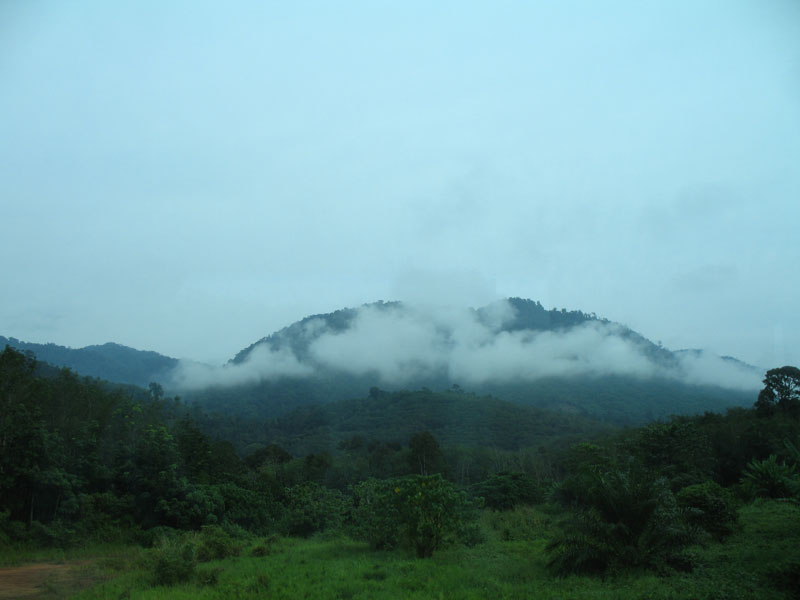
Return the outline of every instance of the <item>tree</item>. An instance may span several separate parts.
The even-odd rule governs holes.
[[[767,372],[763,382],[765,386],[760,393],[755,406],[760,415],[771,414],[773,406],[784,412],[795,414],[800,413],[800,369],[792,366],[784,366],[780,368],[771,369]]]
[[[425,431],[414,434],[409,442],[410,454],[410,460],[412,468],[419,468],[420,475],[428,475],[434,473],[441,472],[443,465],[443,455],[436,438],[429,432]]]
[[[155,382],[150,382],[148,388],[148,392],[152,400],[160,400],[164,397],[164,392],[163,388],[159,383]]]

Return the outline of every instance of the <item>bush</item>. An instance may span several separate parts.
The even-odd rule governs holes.
[[[367,541],[373,550],[389,550],[398,546],[402,536],[400,515],[392,497],[394,487],[391,480],[368,479],[356,485],[353,490],[355,503],[354,518],[355,524],[353,533],[354,537]]]
[[[21,541],[27,539],[27,531],[24,523],[10,519],[10,510],[0,511],[0,546],[14,542]]]
[[[145,560],[152,585],[164,585],[168,586],[189,581],[194,577],[197,564],[194,545],[184,538],[177,538],[163,537],[149,553]]]
[[[269,531],[277,517],[280,507],[272,499],[269,493],[255,491],[243,488],[231,483],[216,485],[217,492],[222,496],[224,507],[224,520],[241,526],[250,531],[262,534]]]
[[[481,534],[467,525],[477,517],[465,493],[457,490],[455,486],[438,475],[428,476],[417,475],[388,480],[369,480],[358,485],[355,491],[358,504],[356,516],[362,538],[367,540],[373,548],[393,547],[403,540],[412,547],[419,558],[429,557],[447,541],[465,541],[473,544],[482,541]]]
[[[665,478],[653,479],[644,470],[632,462],[624,466],[595,466],[584,471],[567,486],[571,496],[572,515],[562,523],[562,530],[546,548],[550,554],[549,567],[561,575],[577,572],[602,572],[630,567],[662,568],[688,544],[689,540],[681,526],[677,504]]]
[[[220,567],[214,567],[216,568],[204,569],[198,569],[195,576],[195,580],[199,586],[217,586],[219,574],[224,570]]]
[[[502,472],[491,476],[486,480],[477,484],[473,488],[473,495],[484,498],[486,506],[494,510],[509,510],[520,504],[534,504],[542,501],[542,495],[541,491],[533,480],[523,473],[512,473]]]
[[[27,532],[27,538],[39,546],[65,548],[75,543],[81,539],[77,534],[77,530],[72,526],[60,520],[55,520],[45,524],[35,520],[31,522]]]
[[[339,491],[326,488],[314,482],[307,482],[287,489],[287,511],[284,518],[283,528],[288,535],[308,537],[314,533],[328,529],[340,528],[349,509],[348,501]]]
[[[773,587],[784,590],[790,593],[794,592],[796,598],[797,596],[797,590],[800,590],[800,561],[795,560],[783,564],[770,570],[767,574],[767,579]]]
[[[784,462],[778,463],[777,456],[773,454],[764,460],[751,460],[743,474],[742,483],[748,491],[755,495],[770,498],[790,498],[800,496],[800,480],[795,465],[788,465]]]
[[[489,528],[494,531],[502,541],[526,541],[541,538],[548,538],[552,535],[553,518],[543,513],[541,509],[537,509],[530,506],[518,506],[512,510],[497,512],[486,512],[483,516]]]
[[[679,491],[676,497],[679,506],[683,511],[684,520],[692,527],[699,527],[707,532],[718,541],[731,534],[738,518],[734,505],[734,498],[730,492],[711,480],[703,483],[688,486]]]
[[[133,537],[135,542],[146,548],[153,548],[159,545],[163,539],[176,539],[183,535],[181,532],[170,527],[162,526],[158,526],[148,529],[136,531]]]
[[[196,553],[196,557],[199,562],[206,562],[212,560],[217,560],[232,556],[238,556],[241,550],[241,546],[222,528],[218,526],[210,525],[202,528],[197,540]]]

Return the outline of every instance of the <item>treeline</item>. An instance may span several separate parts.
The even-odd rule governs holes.
[[[29,541],[39,544],[64,544],[88,538],[151,537],[146,532],[159,528],[197,529],[205,525],[222,524],[258,533],[276,532],[302,536],[341,523],[351,515],[353,486],[366,479],[460,471],[462,480],[509,464],[511,453],[487,453],[484,462],[472,461],[470,451],[445,453],[431,434],[421,434],[399,442],[385,442],[353,436],[338,442],[331,451],[294,456],[277,444],[265,444],[242,458],[228,441],[213,438],[203,429],[214,429],[214,419],[187,407],[177,398],[164,398],[161,387],[152,383],[148,391],[110,387],[102,381],[79,377],[69,370],[40,369],[33,358],[8,347],[0,355],[0,542]]]

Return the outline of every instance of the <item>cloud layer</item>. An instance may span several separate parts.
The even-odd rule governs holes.
[[[737,362],[699,351],[676,353],[674,361],[666,362],[653,358],[652,345],[620,325],[594,319],[564,330],[509,330],[505,326],[515,317],[513,305],[501,300],[480,311],[431,305],[368,305],[356,310],[348,328],[342,331],[331,330],[322,317],[306,322],[298,338],[303,350],[301,359],[291,350],[287,340],[279,338],[275,346],[266,343],[255,346],[244,362],[217,367],[183,362],[174,374],[175,387],[190,388],[251,383],[282,377],[303,377],[322,372],[337,372],[360,376],[374,375],[378,384],[391,385],[413,384],[414,380],[442,377],[466,386],[496,382],[534,381],[539,378],[614,375],[642,377],[674,377],[693,384],[716,385],[738,389],[757,389],[760,385],[760,373]]]

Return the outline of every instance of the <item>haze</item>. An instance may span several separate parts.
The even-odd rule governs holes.
[[[512,295],[539,300],[547,307],[581,309],[622,323],[671,348],[702,348],[764,367],[800,363],[797,262],[800,257],[800,4],[790,1],[484,3],[360,2],[123,3],[9,0],[0,4],[0,220],[4,250],[0,255],[0,335],[77,347],[110,341],[190,359],[221,363],[256,340],[305,316],[382,299],[465,308]],[[343,339],[318,346],[318,358],[341,356]],[[308,370],[285,354],[274,368]],[[512,370],[515,364],[487,354],[484,363]],[[459,357],[448,354],[448,368],[457,369]]]

